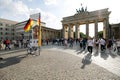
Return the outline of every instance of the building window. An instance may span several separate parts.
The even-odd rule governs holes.
[[[2,31],[0,34],[3,35]]]
[[[0,28],[1,31],[3,28]]]
[[[11,29],[11,31],[14,31],[14,29]]]
[[[6,24],[6,26],[9,26],[9,24]]]
[[[8,35],[7,31],[5,34],[6,35]]]
[[[4,37],[1,37],[1,41],[3,38]]]
[[[4,29],[7,31],[10,29],[6,28]]]
[[[14,33],[11,34],[14,35]]]
[[[0,22],[0,26],[3,26],[2,22],[1,24]]]

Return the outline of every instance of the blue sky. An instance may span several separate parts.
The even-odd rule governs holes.
[[[84,8],[85,7],[87,6],[87,10],[90,11],[98,10],[100,9],[109,8],[109,11],[111,11],[111,13],[109,17],[110,17],[109,20],[111,24],[115,23],[119,23],[120,21],[120,11],[118,9],[120,6],[118,0],[0,0],[0,18],[3,18],[13,20],[19,22],[27,20],[29,18],[30,14],[32,14],[36,13],[41,12],[41,20],[46,23],[46,26],[52,28],[59,29],[63,28],[62,27],[61,21],[63,17],[74,15],[76,13],[76,9],[77,9],[81,8],[81,4],[82,2]],[[84,28],[79,29],[84,32]]]

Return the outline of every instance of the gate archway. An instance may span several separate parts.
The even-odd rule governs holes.
[[[83,12],[79,12],[72,16],[64,17],[62,18],[64,19],[60,22],[62,22],[63,30],[63,38],[69,39],[67,38],[71,37],[74,38],[73,33],[74,33],[73,30],[73,26],[75,26],[75,38],[80,38],[79,33],[80,30],[79,29],[80,25],[85,24],[86,26],[86,34],[88,39],[89,35],[89,25],[90,23],[94,23],[94,34],[95,36],[93,37],[98,38],[98,22],[103,22],[103,38],[110,38],[109,31],[110,31],[109,28],[109,16],[111,12],[107,10],[109,9],[107,8],[105,9],[103,9],[89,12],[87,11]]]

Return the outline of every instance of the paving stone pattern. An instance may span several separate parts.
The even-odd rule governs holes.
[[[26,51],[18,52],[12,54],[8,54],[1,56],[5,59],[1,61],[0,62],[0,80],[120,80],[120,77],[110,72],[104,68],[97,65],[93,63],[89,60],[85,60],[81,58],[67,53],[56,49],[57,50],[54,50],[42,49],[41,54],[42,55],[38,56],[26,55]],[[83,64],[84,63],[86,64]]]

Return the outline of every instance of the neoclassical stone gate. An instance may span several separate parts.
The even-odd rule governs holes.
[[[66,38],[67,39],[71,37],[72,38],[74,38],[74,35],[73,26],[75,26],[75,38],[80,38],[79,32],[81,31],[79,29],[80,25],[85,24],[86,24],[86,34],[88,38],[89,36],[89,25],[90,23],[94,23],[95,25],[95,30],[94,37],[97,38],[98,38],[98,22],[103,22],[103,37],[105,38],[109,38],[109,14],[112,12],[108,11],[108,8],[105,9],[103,9],[90,12],[86,11],[84,12],[76,13],[76,14],[72,16],[64,17],[62,21],[60,22],[62,22],[63,30],[63,38]]]

